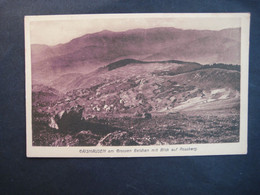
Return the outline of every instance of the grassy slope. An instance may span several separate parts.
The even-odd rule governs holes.
[[[74,90],[69,92],[54,105],[49,109],[44,107],[39,109],[44,111],[48,116],[54,116],[62,111],[67,110],[68,112],[72,109],[83,108],[82,116],[86,119],[91,115],[97,116],[100,120],[94,120],[94,122],[107,125],[114,127],[114,132],[110,132],[105,136],[98,133],[99,131],[93,131],[87,126],[83,126],[78,131],[70,132],[57,132],[45,126],[36,137],[36,145],[130,145],[170,144],[230,142],[238,141],[239,125],[239,71],[214,68],[196,70],[201,67],[197,64],[168,62],[164,63],[157,62],[153,63],[142,63],[134,62],[129,65],[120,66],[110,71],[98,70],[95,74],[78,77],[67,85]],[[151,112],[153,117],[152,119],[145,119],[139,118],[134,114],[138,113]]]

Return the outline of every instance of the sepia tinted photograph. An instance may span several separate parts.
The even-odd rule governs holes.
[[[103,157],[205,155],[228,154],[245,154],[247,150],[247,111],[249,14],[102,14],[104,15],[25,16],[25,23],[27,133],[27,156],[32,157],[50,156],[55,157]]]

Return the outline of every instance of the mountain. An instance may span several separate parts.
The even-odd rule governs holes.
[[[156,113],[168,113],[182,110],[190,112],[194,110],[202,110],[206,107],[210,108],[220,103],[222,104],[217,111],[226,111],[226,109],[230,109],[230,105],[239,104],[240,78],[240,72],[236,70],[230,70],[229,66],[220,68],[205,66],[196,63],[177,61],[164,61],[148,62],[128,59],[126,60],[121,60],[98,69],[90,74],[72,74],[64,75],[54,81],[52,85],[64,94],[47,112],[51,113],[54,118],[59,112],[69,111],[74,108],[83,109],[82,117],[87,119],[89,115],[94,115],[102,118],[113,113],[113,116],[124,114],[130,116],[140,112],[142,114],[147,112]],[[35,86],[33,89],[35,93]]]
[[[119,145],[150,145],[196,143],[235,142],[238,141],[239,131],[240,85],[240,72],[237,66],[218,64],[204,66],[198,63],[173,60],[165,61],[143,61],[131,59],[125,59],[111,63],[88,74],[65,74],[54,81],[51,87],[40,85],[33,85],[33,119],[34,145],[72,146]]]
[[[69,91],[78,89],[83,88],[88,88],[101,84],[99,83],[104,83],[112,81],[116,79],[120,79],[124,80],[130,76],[134,77],[137,76],[141,76],[144,74],[150,74],[154,76],[157,74],[168,74],[172,73],[176,74],[187,71],[201,68],[202,66],[201,64],[193,62],[185,62],[176,60],[160,61],[144,61],[132,59],[124,59],[108,64],[107,66],[101,67],[94,71],[90,73],[84,74],[64,74],[51,82],[49,85],[65,93]]]
[[[76,38],[67,43],[54,46],[38,45],[32,45],[32,111],[33,145],[38,146],[85,146],[150,145],[239,142],[240,106],[240,29],[225,29],[220,31],[198,30],[184,30],[173,28],[154,28],[152,29],[134,29],[122,32],[103,31]]]
[[[143,29],[134,29],[122,32],[103,31],[91,34],[87,34],[81,37],[76,38],[67,43],[55,46],[37,45],[32,45],[32,73],[33,81],[36,80],[44,82],[47,80],[52,80],[65,73],[77,73],[75,72],[87,73],[91,72],[98,68],[121,59],[133,59],[147,61],[165,61],[173,59],[183,61],[191,61],[203,64],[221,63],[230,64],[240,64],[240,28],[234,29],[227,29],[219,31],[199,30],[184,30],[166,27],[161,28]]]

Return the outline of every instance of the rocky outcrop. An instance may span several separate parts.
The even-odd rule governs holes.
[[[56,122],[52,116],[50,119],[49,127],[50,127],[54,129],[59,129],[59,128]]]
[[[64,132],[71,131],[79,131],[80,127],[81,127],[83,122],[85,122],[82,119],[82,110],[72,110],[68,112],[63,112],[63,115],[59,114],[55,116],[55,120],[59,129]],[[61,111],[60,113],[62,113]]]
[[[98,135],[93,133],[89,130],[85,131],[81,131],[78,133],[77,133],[75,137],[79,140],[79,145],[82,146],[94,146],[98,145],[98,143],[102,136],[100,135]]]

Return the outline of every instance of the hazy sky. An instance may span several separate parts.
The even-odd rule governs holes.
[[[123,31],[136,28],[172,27],[186,29],[211,30],[219,30],[227,28],[233,28],[241,26],[240,22],[240,18],[236,17],[195,17],[175,17],[167,15],[168,16],[162,18],[158,15],[151,17],[142,17],[135,15],[130,17],[110,15],[105,15],[97,16],[91,15],[87,15],[80,18],[79,16],[75,17],[59,17],[57,16],[53,18],[47,17],[34,17],[30,24],[30,36],[31,44],[37,44],[56,45],[60,43],[64,43],[68,42],[74,38],[90,33],[98,32],[104,30],[119,31]]]

